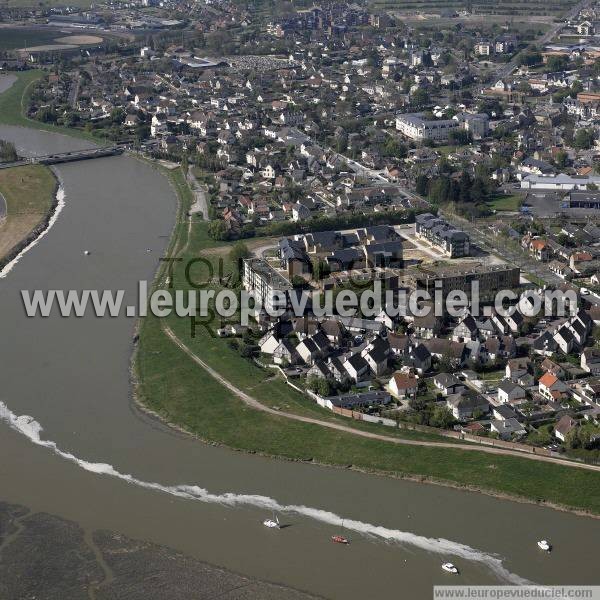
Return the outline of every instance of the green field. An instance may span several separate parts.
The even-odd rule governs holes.
[[[542,15],[557,16],[562,14],[576,4],[576,0],[550,0],[546,2],[539,0],[528,1],[524,0],[373,0],[375,6],[404,11],[417,11],[429,13],[438,13],[449,10],[458,11],[468,10],[474,14],[510,15]]]
[[[137,388],[139,400],[166,419],[183,427],[208,442],[224,444],[236,449],[291,459],[306,460],[403,476],[420,477],[579,508],[600,514],[600,474],[518,458],[459,450],[404,446],[360,437],[263,413],[248,407],[212,378],[165,336],[159,318],[147,317],[141,322],[139,347],[135,362],[135,371],[139,381]],[[291,412],[317,415],[323,419],[337,419],[334,415],[317,407],[303,396],[288,388],[282,381],[243,358],[222,339],[213,338],[200,328],[195,338],[191,338],[189,320],[172,316],[167,318],[168,324],[189,348],[232,383],[267,405],[276,406]],[[170,255],[188,258],[203,255],[212,258],[223,257],[225,274],[229,268],[227,254],[208,238],[206,223],[193,223],[190,241],[186,243],[187,222],[181,217],[189,204],[189,194],[180,172],[170,176],[184,198]],[[175,289],[186,289],[181,262],[172,272]],[[388,428],[374,426],[381,433],[391,434]],[[192,275],[199,280],[204,278],[197,272]],[[411,432],[403,432],[404,436],[415,438]],[[164,272],[157,277],[164,279]]]
[[[9,29],[11,28],[0,28],[0,50],[10,50],[54,43],[55,39],[64,35],[58,30],[19,28]]]
[[[37,9],[70,6],[81,8],[90,8],[93,3],[92,0],[4,0],[2,4],[3,8],[33,8]]]
[[[523,201],[524,196],[519,194],[513,194],[515,195],[503,196],[498,196],[486,202],[489,207],[498,211],[509,211],[516,212],[520,210],[521,205]]]

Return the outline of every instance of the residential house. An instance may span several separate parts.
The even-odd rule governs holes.
[[[430,340],[424,340],[423,345],[428,349],[432,356],[440,360],[448,361],[449,364],[454,367],[459,367],[465,363],[469,355],[465,344],[463,343],[441,338],[434,338]]]
[[[549,358],[545,358],[542,362],[540,366],[543,371],[549,372],[557,377],[557,378],[562,379],[565,377],[565,371],[560,365],[553,361]]]
[[[516,437],[520,437],[526,434],[526,428],[515,418],[498,420],[494,419],[490,420],[490,430],[495,433],[497,433],[501,440],[509,440]]]
[[[529,244],[529,250],[530,252],[536,260],[545,262],[551,259],[552,251],[546,240],[540,239],[532,239]]]
[[[567,436],[572,430],[578,426],[578,422],[569,415],[563,415],[559,420],[555,426],[554,434],[557,438],[563,442],[566,441]]]
[[[405,357],[403,361],[405,365],[413,368],[417,373],[422,374],[430,370],[432,365],[432,356],[428,349],[422,344],[417,344],[412,346],[407,357]]]
[[[259,341],[260,353],[265,354],[272,355],[280,344],[280,341],[275,335],[272,331],[268,331]]]
[[[415,336],[425,339],[430,339],[437,336],[441,331],[441,320],[430,311],[429,314],[424,316],[415,316],[412,323],[412,328]]]
[[[307,378],[315,377],[322,379],[327,379],[331,377],[331,374],[328,368],[326,363],[320,359],[316,359],[312,367],[307,371]]]
[[[559,349],[565,354],[569,354],[573,349],[575,345],[575,338],[571,330],[567,325],[561,326],[554,335],[554,339],[557,344]]]
[[[452,335],[452,340],[458,342],[463,342],[478,339],[478,325],[472,315],[467,314],[459,324],[454,329]]]
[[[480,414],[487,414],[490,409],[489,403],[484,397],[472,390],[467,390],[461,393],[448,395],[445,402],[447,406],[457,420],[463,420],[471,418]]]
[[[273,362],[278,365],[282,365],[286,364],[293,365],[301,362],[301,358],[295,347],[290,339],[283,338],[273,353]]]
[[[406,374],[399,371],[396,371],[392,376],[388,383],[388,388],[391,394],[398,399],[411,398],[416,398],[418,387],[418,379],[413,375]]]
[[[516,400],[526,399],[526,393],[524,389],[517,384],[510,381],[502,381],[498,387],[498,400],[504,403],[509,403]]]
[[[516,358],[508,360],[505,370],[505,377],[511,381],[515,382],[521,377],[528,374],[529,368],[531,363],[529,358],[523,357],[525,358]]]
[[[374,341],[365,348],[362,353],[372,372],[377,376],[382,374],[388,369],[388,356],[390,352],[389,343],[380,337],[376,337]]]
[[[580,363],[582,369],[593,375],[600,375],[600,349],[594,348],[585,348],[581,355]]]
[[[369,363],[359,354],[354,354],[346,360],[343,364],[347,372],[350,379],[355,382],[359,382],[366,378],[369,372]]]
[[[447,396],[457,394],[466,389],[465,384],[451,374],[445,373],[440,373],[434,377],[433,381],[436,388],[441,392],[443,396]]]
[[[508,404],[501,404],[492,408],[492,415],[494,419],[499,420],[505,420],[514,418],[518,420],[518,414],[512,406]]]
[[[565,398],[568,393],[568,388],[566,384],[559,379],[554,374],[547,372],[539,379],[538,386],[539,393],[548,400],[559,401]]]

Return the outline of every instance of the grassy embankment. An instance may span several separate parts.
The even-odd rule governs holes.
[[[14,73],[17,79],[10,88],[0,95],[0,124],[32,128],[76,137],[102,144],[101,140],[84,131],[50,124],[31,119],[26,116],[26,109],[32,85],[43,76],[44,72],[39,69]]]
[[[164,335],[159,318],[147,317],[140,324],[140,341],[135,367],[139,381],[138,396],[141,402],[168,420],[210,442],[221,443],[236,449],[292,459],[306,460],[381,472],[396,476],[417,477],[550,503],[600,514],[600,475],[592,472],[513,457],[450,449],[404,446],[364,438],[262,413],[246,406],[196,364]],[[200,357],[234,384],[269,406],[276,406],[291,412],[317,415],[323,419],[336,419],[334,415],[317,407],[301,395],[294,392],[279,379],[239,356],[238,352],[229,347],[227,340],[213,338],[200,328],[191,339],[189,320],[172,316],[167,318],[168,325]],[[183,200],[170,256],[179,255],[184,258],[203,256],[212,260],[223,258],[225,274],[229,272],[227,247],[208,239],[206,223],[192,224],[190,240],[186,239],[188,228],[184,215],[190,199],[180,172],[170,175]],[[173,281],[176,289],[187,289],[182,262],[175,268]],[[206,274],[192,268],[191,273],[198,281],[206,279]],[[380,433],[393,434],[385,427],[372,426]],[[410,432],[397,433],[416,440]],[[157,278],[164,279],[164,270]]]
[[[57,182],[49,168],[39,165],[28,165],[0,170],[0,191],[6,202],[6,218],[0,221],[0,266],[19,249],[21,245],[33,235],[38,228],[42,227],[55,201]]]

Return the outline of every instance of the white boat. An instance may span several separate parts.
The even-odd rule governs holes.
[[[546,540],[541,540],[537,542],[538,547],[543,550],[548,552],[551,550],[551,546],[549,542]]]
[[[444,563],[441,568],[447,572],[454,574],[458,574],[458,569],[451,563]]]
[[[268,528],[280,528],[280,524],[277,516],[273,515],[273,519],[266,519],[263,521],[263,525]]]

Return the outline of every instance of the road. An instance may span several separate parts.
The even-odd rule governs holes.
[[[565,26],[565,22],[576,17],[580,11],[586,8],[592,4],[594,0],[584,0],[572,8],[572,10],[567,13],[562,21],[556,24],[546,33],[535,41],[536,45],[542,46],[550,42],[561,30]],[[507,77],[518,67],[522,52],[519,52],[512,58],[510,62],[500,68],[497,73],[499,78]]]
[[[190,214],[194,214],[201,213],[203,220],[208,221],[210,220],[208,203],[206,195],[206,189],[204,185],[200,183],[190,170],[188,170],[187,179],[191,191],[194,197],[194,202],[190,209]]]
[[[558,458],[533,454],[489,446],[444,442],[437,442],[406,439],[378,434],[372,432],[360,430],[332,421],[327,421],[273,409],[263,404],[234,385],[200,358],[163,322],[162,329],[172,342],[176,345],[197,364],[201,367],[212,377],[248,406],[254,409],[279,417],[316,425],[362,437],[402,445],[452,449],[459,450],[481,452],[498,455],[510,456],[551,463],[572,468],[578,468],[600,472],[600,465],[593,465],[573,462]]]
[[[80,74],[78,70],[74,76],[74,81],[69,91],[68,99],[68,103],[72,108],[76,108],[77,103],[80,91]]]

